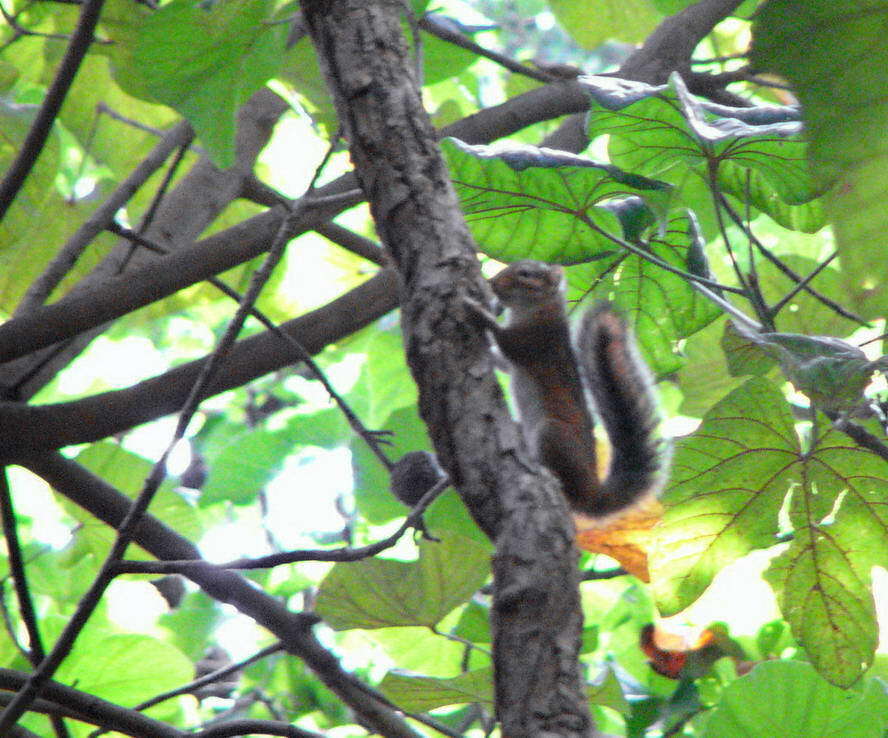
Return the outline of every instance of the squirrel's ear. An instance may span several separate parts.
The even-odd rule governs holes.
[[[566,280],[563,266],[555,264],[557,265],[550,265],[549,271],[549,275],[552,283],[564,286]]]

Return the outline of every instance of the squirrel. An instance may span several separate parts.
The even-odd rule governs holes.
[[[574,345],[565,308],[563,268],[532,260],[517,260],[490,280],[493,291],[510,315],[504,327],[482,305],[467,299],[466,306],[490,333],[510,366],[511,390],[528,443],[539,461],[558,477],[573,513],[598,520],[628,510],[660,490],[660,470],[664,463],[661,445],[654,434],[658,419],[649,373],[638,352],[627,324],[606,301],[594,305],[583,315]],[[609,470],[603,479],[599,479],[592,404],[588,399],[587,387],[611,443]]]

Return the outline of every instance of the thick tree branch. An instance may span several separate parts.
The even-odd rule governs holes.
[[[108,279],[95,290],[78,291],[54,303],[35,309],[0,326],[0,362],[9,361],[101,325],[251,259],[267,250],[281,223],[279,212],[269,210],[264,221],[266,228],[230,229],[222,234],[217,234],[176,252],[155,258],[154,262],[143,267]],[[306,213],[293,221],[290,237],[294,237],[326,221],[345,204],[354,204],[360,197],[346,194],[327,203],[313,201],[306,209]]]
[[[20,403],[0,402],[0,458],[13,460],[21,455],[99,439],[177,411],[182,405],[205,360],[201,359],[177,367],[163,374],[126,389],[99,394],[76,401],[51,405],[27,405]],[[393,270],[384,270],[362,285],[325,306],[280,326],[281,330],[291,335],[311,354],[369,324],[395,307],[398,301],[398,282]],[[292,350],[270,330],[238,342],[224,361],[217,376],[206,391],[206,397],[240,386],[253,379],[291,364],[293,360]]]
[[[713,28],[741,4],[743,0],[702,0],[667,18],[648,36],[643,45],[632,54],[621,66],[617,76],[653,84],[664,84],[672,71],[679,71],[688,82],[688,86],[692,89],[691,79],[696,76],[691,70],[690,63],[694,49]]]
[[[213,598],[231,605],[279,638],[288,652],[302,659],[334,693],[350,707],[370,729],[392,738],[420,738],[395,711],[375,697],[372,690],[343,669],[336,657],[323,647],[310,629],[318,621],[314,615],[290,612],[280,600],[256,588],[249,580],[234,572],[223,570],[208,564],[203,570],[190,570],[187,576]],[[22,465],[44,479],[59,492],[113,528],[118,527],[131,507],[132,501],[116,489],[77,464],[57,454],[40,454],[21,461]],[[149,515],[144,515],[133,532],[133,541],[159,559],[200,559],[200,553],[192,543]]]
[[[249,285],[212,353],[191,387],[179,413],[175,430],[169,443],[151,470],[134,502],[116,531],[116,537],[98,572],[50,650],[34,669],[28,680],[0,715],[0,731],[10,729],[28,709],[68,655],[114,577],[114,567],[124,555],[132,538],[132,534],[150,504],[166,475],[166,462],[176,443],[182,440],[209,383],[216,374],[221,362],[234,344],[258,297],[285,253],[289,217],[282,223],[262,264],[253,274]]]
[[[481,527],[496,540],[493,622],[497,704],[503,734],[515,738],[546,735],[588,736],[592,729],[577,659],[582,618],[579,610],[577,561],[571,525],[553,479],[530,461],[524,443],[503,402],[483,335],[466,319],[464,297],[485,294],[473,248],[442,158],[434,142],[436,136],[421,105],[413,68],[401,35],[397,6],[360,0],[304,0],[303,15],[331,89],[359,180],[368,198],[377,229],[397,265],[405,285],[402,317],[407,357],[420,391],[420,409],[441,462]]]
[[[718,23],[739,6],[742,0],[702,0],[678,13],[665,19],[650,35],[642,46],[626,59],[619,70],[607,75],[656,85],[666,83],[671,72],[679,70],[690,91],[706,96],[723,104],[742,106],[749,105],[746,100],[723,89],[726,82],[711,75],[694,72],[691,67],[692,54],[697,45]],[[585,132],[585,119],[582,114],[571,116],[546,138],[542,145],[578,153],[582,151],[590,144]]]
[[[301,729],[287,723],[276,721],[253,719],[239,719],[225,722],[198,732],[189,734],[189,738],[234,738],[241,736],[253,734],[257,735],[284,736],[288,738],[323,738],[322,734]]]
[[[166,193],[154,211],[150,226],[140,233],[169,251],[175,251],[191,244],[232,200],[238,197],[243,188],[243,179],[251,176],[256,158],[269,139],[275,123],[289,105],[274,93],[264,88],[252,96],[238,113],[236,164],[227,170],[218,170],[205,156],[201,158],[170,192]],[[0,387],[15,388],[14,399],[29,399],[105,328],[101,326],[81,334],[60,346],[55,346],[0,367]],[[106,280],[113,279],[125,268],[134,270],[152,263],[158,268],[157,257],[141,252],[132,253],[132,244],[121,240],[98,266],[78,283],[68,294],[101,292]]]
[[[60,715],[98,726],[105,726],[126,735],[142,738],[183,738],[183,732],[167,724],[141,714],[134,710],[125,708],[92,695],[55,682],[49,682],[45,687],[43,700],[38,700],[32,707],[35,711]],[[0,690],[18,690],[26,683],[29,674],[11,669],[0,668]],[[9,695],[1,695],[0,707],[9,700]]]

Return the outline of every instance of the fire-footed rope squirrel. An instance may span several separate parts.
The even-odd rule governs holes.
[[[582,316],[575,343],[571,338],[564,297],[563,268],[528,259],[515,262],[491,279],[492,290],[509,312],[508,324],[501,326],[490,312],[472,300],[466,305],[492,334],[509,365],[512,393],[527,440],[537,459],[557,476],[573,512],[597,519],[626,510],[659,490],[664,462],[661,445],[654,433],[658,418],[648,370],[638,354],[629,327],[607,302],[594,305]],[[594,414],[601,418],[611,446],[609,467],[603,479],[599,477],[594,431]]]

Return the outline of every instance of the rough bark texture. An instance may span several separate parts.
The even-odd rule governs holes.
[[[368,198],[378,230],[402,277],[402,317],[407,357],[420,391],[420,407],[439,458],[478,523],[496,542],[493,627],[497,710],[504,736],[588,736],[592,731],[577,658],[582,623],[572,529],[553,478],[530,462],[522,440],[503,403],[484,338],[468,318],[461,299],[466,295],[481,296],[484,289],[471,241],[435,140],[435,133],[421,105],[414,69],[401,35],[400,4],[359,0],[303,1],[304,16],[336,103],[360,184]]]

